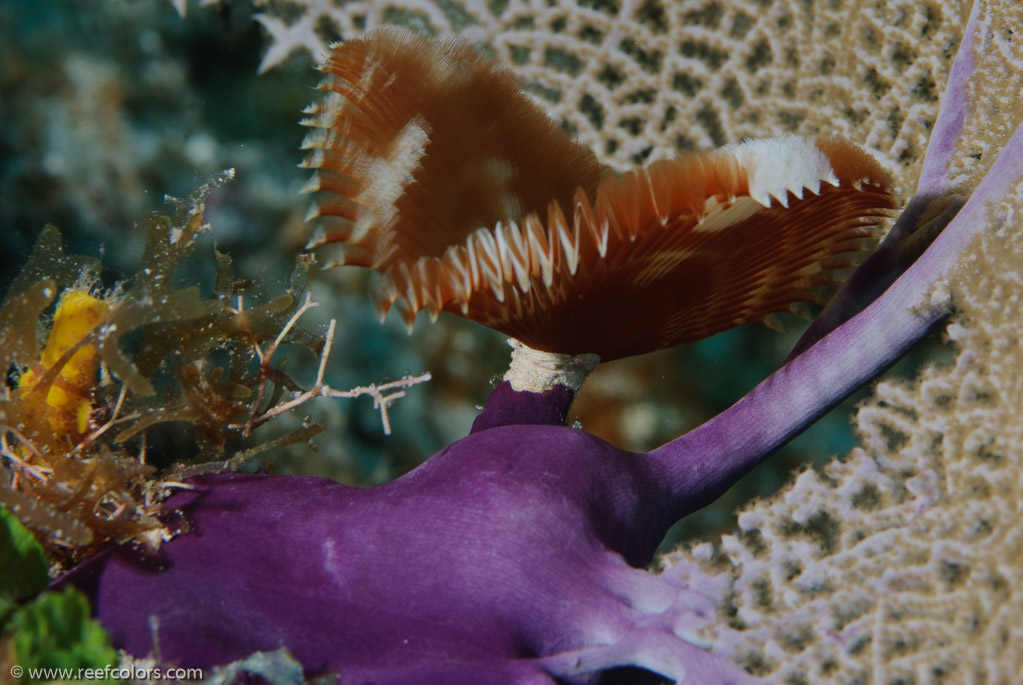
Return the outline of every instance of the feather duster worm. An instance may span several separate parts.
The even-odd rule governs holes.
[[[537,350],[571,354],[594,353],[607,360],[677,345],[790,308],[794,302],[814,299],[815,287],[830,282],[892,205],[887,178],[877,163],[856,146],[838,139],[812,140],[793,136],[755,141],[658,162],[619,176],[598,164],[592,153],[570,140],[518,89],[514,79],[466,45],[433,42],[405,33],[382,32],[336,46],[323,66],[325,99],[309,108],[306,166],[319,170],[307,190],[324,192],[310,216],[324,219],[311,244],[343,243],[343,254],[334,264],[356,264],[383,273],[382,312],[397,302],[409,327],[419,309],[450,311],[503,332]]]

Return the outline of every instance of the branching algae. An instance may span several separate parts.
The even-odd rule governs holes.
[[[286,435],[243,442],[256,427],[314,396],[372,394],[384,405],[394,397],[383,392],[409,385],[409,381],[339,393],[323,386],[322,377],[333,329],[325,340],[297,326],[298,318],[316,303],[303,296],[310,256],[299,256],[287,292],[261,304],[247,304],[244,293],[251,284],[233,278],[230,256],[217,252],[216,282],[209,298],[201,297],[199,286],[176,287],[173,275],[177,264],[194,250],[198,236],[208,228],[204,216],[207,195],[234,175],[227,171],[184,200],[169,199],[173,214],[149,216],[145,249],[138,271],[129,286],[101,289],[98,260],[65,254],[57,228],[47,226],[0,308],[0,360],[11,375],[0,405],[2,455],[0,501],[49,542],[49,551],[58,567],[110,542],[133,542],[152,552],[181,524],[161,515],[160,501],[173,489],[189,488],[179,480],[191,474],[234,469],[266,449],[311,440],[323,427],[310,423]],[[199,464],[177,464],[161,475],[146,460],[146,431],[159,423],[185,422],[195,429]],[[283,343],[299,343],[322,357],[316,388],[305,393],[274,358]],[[139,338],[132,352],[125,350],[125,335]]]

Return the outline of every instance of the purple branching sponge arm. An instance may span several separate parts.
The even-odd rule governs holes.
[[[789,359],[793,359],[881,295],[919,256],[931,241],[951,220],[965,201],[957,192],[955,181],[949,175],[969,106],[968,82],[975,72],[974,40],[978,30],[979,5],[974,4],[942,98],[940,111],[931,134],[915,193],[882,243],[846,281],[794,347]]]
[[[941,107],[929,140],[924,162],[917,188],[917,197],[932,198],[946,194],[954,189],[956,180],[949,177],[949,170],[952,166],[970,105],[968,94],[968,84],[976,69],[975,44],[979,29],[980,3],[974,3],[941,101]]]

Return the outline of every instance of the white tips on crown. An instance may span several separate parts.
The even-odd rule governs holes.
[[[322,162],[322,149],[328,146],[328,131],[321,128],[313,130],[306,134],[300,146],[301,150],[313,150],[319,153]],[[313,166],[308,163],[307,166]]]
[[[837,187],[839,181],[828,158],[811,139],[793,135],[774,138],[752,140],[748,139],[739,144],[724,147],[721,151],[735,157],[747,173],[749,196],[767,208],[772,205],[772,199],[783,207],[788,207],[790,193],[799,199],[803,198],[804,188],[819,194],[822,181]]]
[[[568,267],[568,274],[574,276],[578,268],[580,232],[569,229],[565,216],[557,205],[552,205],[549,214],[549,222],[548,229],[552,235],[552,242],[558,244],[563,258]]]
[[[327,241],[327,236],[322,227],[317,227],[314,231],[307,243],[304,249],[308,251],[325,244]],[[330,264],[323,268],[328,268],[335,264]]]
[[[553,256],[547,248],[548,244],[546,231],[536,214],[528,214],[523,223],[523,228],[526,234],[526,246],[529,257],[529,273],[534,274],[539,274],[545,287],[550,287],[553,282]]]
[[[314,173],[302,187],[300,190],[301,193],[306,194],[321,190],[321,181],[319,173]],[[314,217],[310,216],[307,216],[307,220]]]
[[[320,206],[314,203],[312,203],[308,209],[304,219],[307,222],[311,221],[321,216]]]
[[[519,290],[523,292],[529,291],[529,269],[528,248],[524,234],[517,224],[513,221],[506,225],[498,223],[495,232],[496,241],[500,264],[507,282],[517,284]]]
[[[470,241],[476,244],[475,254],[478,258],[478,272],[482,278],[481,283],[488,287],[498,302],[504,302],[503,268],[498,255],[497,241],[492,230],[480,229],[470,237]]]

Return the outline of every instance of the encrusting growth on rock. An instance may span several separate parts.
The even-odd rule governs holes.
[[[594,353],[607,360],[674,346],[817,299],[817,286],[833,283],[893,205],[888,178],[871,156],[846,140],[791,137],[757,140],[687,155],[616,175],[573,141],[518,89],[512,75],[494,67],[472,48],[455,42],[431,42],[410,34],[386,31],[336,46],[322,67],[326,97],[309,108],[306,166],[318,170],[307,190],[324,192],[309,216],[321,218],[320,230],[310,244],[342,243],[343,255],[333,263],[366,266],[383,274],[381,310],[397,303],[409,327],[420,309],[452,312],[503,332],[535,349],[568,354]]]

